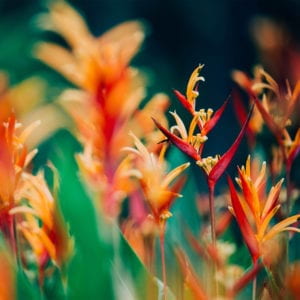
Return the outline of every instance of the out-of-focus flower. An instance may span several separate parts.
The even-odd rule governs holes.
[[[233,77],[236,82],[249,93],[262,117],[268,127],[278,140],[279,144],[283,143],[282,139],[285,135],[286,127],[291,124],[292,115],[299,100],[300,82],[298,82],[292,90],[288,82],[284,93],[277,83],[262,67],[259,66],[254,69],[254,79],[250,79],[246,74],[240,71],[236,71],[233,73]],[[259,98],[261,95],[261,101]]]
[[[25,237],[32,248],[36,257],[37,263],[41,270],[42,270],[50,257],[58,267],[62,267],[70,256],[73,248],[73,242],[67,231],[66,225],[63,221],[61,214],[55,199],[51,193],[44,178],[43,172],[40,172],[36,175],[32,175],[28,173],[24,173],[17,197],[19,200],[19,204],[10,210],[10,214],[15,214],[22,215],[22,217],[18,223],[18,228]],[[20,201],[26,199],[28,204],[26,205]]]
[[[243,236],[244,240],[248,247],[254,262],[256,262],[263,254],[263,247],[264,243],[270,240],[283,231],[298,231],[300,230],[297,228],[290,225],[295,224],[300,217],[299,214],[289,217],[271,227],[270,226],[271,221],[280,207],[279,200],[279,196],[283,180],[279,181],[276,185],[272,187],[268,194],[266,194],[266,164],[264,163],[259,173],[254,175],[251,171],[251,164],[250,157],[248,157],[245,167],[239,168],[238,167],[239,177],[236,179],[242,191],[242,197],[238,195],[230,178],[228,178],[231,196],[231,210],[236,218]]]
[[[20,123],[21,123],[26,127],[38,120],[43,120],[43,126],[40,126],[35,129],[35,134],[28,136],[26,143],[29,148],[34,148],[59,128],[65,127],[68,123],[66,120],[65,115],[59,107],[50,103],[47,104],[44,102],[46,85],[42,79],[37,77],[31,77],[20,82],[10,87],[8,76],[4,73],[0,72],[0,123],[5,122],[13,112]]]
[[[70,46],[70,50],[55,44],[43,43],[37,47],[37,57],[58,71],[80,89],[66,90],[61,96],[60,101],[73,118],[77,128],[76,134],[84,147],[83,153],[77,156],[80,167],[87,180],[99,195],[101,209],[106,216],[114,218],[119,214],[121,202],[126,194],[127,190],[119,190],[121,186],[125,187],[127,183],[121,182],[125,177],[119,177],[117,173],[118,166],[125,156],[119,150],[125,146],[133,144],[127,133],[138,124],[141,128],[141,135],[153,130],[153,125],[149,127],[149,120],[143,120],[148,112],[155,112],[164,120],[162,113],[168,105],[168,101],[165,96],[161,95],[154,97],[142,112],[138,107],[145,94],[144,87],[144,80],[138,70],[128,66],[131,60],[138,50],[144,38],[144,32],[142,24],[136,21],[126,22],[117,26],[98,37],[92,36],[81,16],[72,8],[64,2],[60,1],[51,4],[49,13],[44,17],[43,22],[48,29],[53,30],[62,36]],[[153,105],[157,105],[155,111]]]
[[[26,128],[22,131],[20,130],[21,124],[17,122],[14,115],[12,114],[7,121],[0,125],[0,181],[1,182],[0,189],[0,210],[1,220],[0,225],[1,229],[11,243],[13,248],[15,248],[14,234],[12,230],[14,221],[9,214],[9,210],[15,206],[16,202],[16,195],[20,187],[21,178],[24,171],[38,150],[28,151],[25,142],[28,136],[37,124],[39,123],[37,122]]]
[[[147,149],[135,135],[131,133],[132,138],[133,137],[136,148],[125,147],[125,150],[129,151],[135,155],[135,161],[136,167],[134,167],[132,174],[138,178],[145,197],[146,202],[149,206],[151,214],[157,224],[164,224],[166,219],[172,216],[171,212],[169,210],[173,202],[176,198],[182,196],[178,193],[182,187],[183,183],[180,179],[172,183],[191,163],[186,163],[179,166],[167,173],[167,167],[163,157],[164,156],[165,148],[162,149],[159,158],[154,153],[150,153]]]
[[[290,265],[287,271],[285,280],[286,282],[287,291],[286,292],[287,296],[293,297],[291,298],[294,299],[299,299],[300,291],[300,265],[299,261],[296,262]]]

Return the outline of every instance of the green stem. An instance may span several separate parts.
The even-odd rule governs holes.
[[[211,237],[212,243],[215,248],[216,245],[216,226],[215,213],[214,196],[214,186],[210,186],[209,184],[209,204],[210,214],[211,232]]]
[[[257,283],[257,277],[256,275],[253,281],[252,290],[252,300],[255,300],[256,298]]]
[[[161,257],[162,269],[163,287],[163,299],[166,300],[167,298],[167,282],[166,271],[165,254],[165,226],[164,224],[160,234],[160,245]]]

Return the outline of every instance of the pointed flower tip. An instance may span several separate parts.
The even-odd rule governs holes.
[[[208,176],[208,181],[211,186],[214,186],[220,178],[225,171],[232,160],[240,144],[245,133],[253,111],[254,106],[252,105],[246,121],[245,122],[239,134],[236,139],[228,150],[225,152],[214,166],[210,172]]]
[[[200,158],[197,152],[194,147],[185,141],[181,139],[162,126],[160,123],[153,118],[152,119],[159,130],[166,136],[168,140],[172,143],[181,151],[195,160],[198,161]]]

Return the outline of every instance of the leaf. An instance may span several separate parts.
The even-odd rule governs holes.
[[[74,157],[74,140],[67,132],[60,132],[53,138],[59,147],[52,151],[52,160],[58,171],[60,176],[60,183],[59,198],[62,212],[66,221],[69,226],[71,234],[75,241],[75,248],[74,255],[66,269],[68,283],[67,294],[67,299],[98,299],[100,296],[106,299],[113,299],[114,296],[111,265],[113,258],[113,249],[109,239],[111,235],[108,228],[97,217],[92,201],[88,196],[78,176],[78,169]]]
[[[254,262],[259,258],[259,248],[257,240],[253,231],[247,219],[247,217],[240,202],[239,198],[236,191],[232,181],[230,177],[228,175],[227,179],[229,186],[231,198],[232,205],[235,215],[236,219],[238,223],[243,236],[243,238],[248,248]]]
[[[253,105],[244,124],[239,134],[234,142],[224,155],[222,155],[222,156],[210,172],[208,176],[208,184],[211,188],[215,186],[215,185],[226,169],[231,161],[237,150],[241,142],[246,130],[253,110]]]
[[[188,143],[177,137],[177,136],[170,132],[166,129],[158,122],[153,118],[152,118],[155,124],[158,128],[168,139],[171,143],[172,143],[184,153],[192,158],[197,161],[200,160],[200,157],[194,147]]]

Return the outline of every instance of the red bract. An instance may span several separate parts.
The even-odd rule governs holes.
[[[228,166],[236,152],[239,146],[247,128],[253,109],[253,107],[252,107],[250,113],[249,111],[248,117],[241,130],[238,136],[234,142],[224,155],[223,154],[216,164],[214,166],[209,173],[207,178],[209,186],[211,187],[215,186],[215,185]]]
[[[169,131],[165,128],[158,122],[153,118],[152,118],[156,126],[158,127],[171,143],[172,143],[180,150],[192,158],[197,161],[200,160],[200,156],[199,155],[193,146],[186,142],[181,139],[174,134]]]
[[[201,132],[203,135],[207,135],[215,126],[219,120],[223,113],[228,103],[229,99],[227,99],[219,109],[215,112],[213,116],[203,127],[204,128],[200,128]]]
[[[186,109],[192,114],[194,113],[194,109],[190,102],[187,99],[184,95],[177,90],[173,90],[174,93],[177,98],[183,106]]]
[[[234,90],[232,94],[233,100],[233,106],[237,117],[240,123],[240,124],[244,124],[247,118],[247,111],[243,104],[241,98],[240,100],[240,96],[236,90]],[[256,133],[251,126],[250,121],[246,131],[246,134],[250,147],[254,147],[255,143],[255,135]]]
[[[244,240],[249,250],[251,255],[254,262],[256,262],[259,257],[259,248],[257,240],[253,231],[248,221],[239,199],[233,183],[230,177],[227,177],[228,182],[231,196],[231,200],[232,206],[234,210],[237,222],[238,222],[240,229],[243,235]]]

